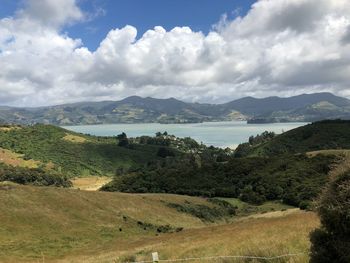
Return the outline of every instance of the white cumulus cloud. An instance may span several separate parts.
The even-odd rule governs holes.
[[[177,27],[169,31],[159,26],[138,37],[136,28],[132,26],[121,28],[111,29],[95,51],[87,49],[80,39],[74,39],[62,31],[65,25],[84,20],[85,14],[78,6],[76,0],[28,0],[20,10],[12,17],[0,19],[0,104],[23,105],[43,105],[88,100],[120,99],[130,95],[162,97],[176,97],[180,99],[207,102],[221,102],[247,95],[260,96],[276,95],[287,96],[306,92],[327,91],[350,97],[350,2],[345,0],[261,0],[255,3],[247,14],[228,21],[223,17],[209,34],[195,32],[188,27]]]

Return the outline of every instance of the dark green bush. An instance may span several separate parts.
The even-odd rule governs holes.
[[[204,205],[193,204],[189,202],[187,202],[183,204],[172,203],[168,203],[168,207],[174,208],[178,211],[183,213],[187,213],[199,218],[204,221],[214,222],[217,218],[218,219],[230,216],[235,215],[235,212],[236,208],[224,201],[216,200],[218,201],[211,201],[214,203],[220,205],[213,207],[211,207]]]
[[[169,148],[164,147],[160,147],[157,153],[157,156],[163,158],[170,157],[174,157],[175,155],[173,151]]]
[[[118,146],[123,147],[127,147],[129,145],[129,141],[126,134],[124,132],[118,135],[117,136],[118,142]]]
[[[299,208],[302,210],[309,210],[311,206],[311,202],[309,201],[301,201],[299,204]]]
[[[337,177],[331,181],[321,196],[318,206],[318,211],[321,221],[321,227],[313,232],[312,231],[311,238],[312,245],[311,250],[311,263],[324,263],[329,262],[342,263],[346,263],[350,262],[350,171]]]
[[[20,184],[27,185],[46,186],[67,187],[71,187],[72,183],[68,179],[68,178],[62,175],[50,173],[41,169],[33,169],[17,167],[8,166],[1,164],[0,167],[0,181],[8,181]]]

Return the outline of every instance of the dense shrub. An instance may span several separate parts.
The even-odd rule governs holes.
[[[71,187],[72,183],[68,179],[67,177],[57,174],[53,174],[48,172],[41,169],[33,169],[0,165],[0,181],[9,181],[20,184],[27,185],[46,186],[67,187]]]
[[[250,136],[248,142],[246,143],[239,144],[234,153],[235,157],[242,157],[246,156],[251,152],[251,148],[272,140],[276,135],[274,132],[270,132],[266,131],[258,135],[254,136]]]
[[[210,207],[205,205],[193,204],[189,202],[185,202],[184,204],[171,203],[167,203],[169,207],[174,208],[178,211],[183,213],[187,213],[199,218],[204,221],[213,222],[218,219],[230,216],[235,215],[236,211],[236,208],[227,202],[219,200],[215,200],[215,202],[212,198],[212,202],[217,205],[213,207]]]
[[[311,235],[311,240],[312,244],[311,251],[311,263],[324,263],[329,262],[342,263],[346,263],[350,262],[350,171],[339,176],[332,181],[323,193],[318,204],[318,211],[321,221],[321,228],[314,231]]]
[[[127,147],[129,145],[129,141],[126,134],[124,132],[122,133],[118,135],[117,134],[118,146],[123,147]]]

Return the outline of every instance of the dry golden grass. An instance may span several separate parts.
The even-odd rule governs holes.
[[[298,208],[292,208],[290,209],[289,209],[281,211],[276,211],[263,213],[259,213],[251,215],[244,217],[243,216],[243,220],[250,219],[265,218],[269,218],[284,217],[294,213],[301,210]]]
[[[10,127],[0,127],[0,131],[8,131],[16,129],[21,129],[21,127],[17,126],[14,126]]]
[[[192,203],[212,205],[204,199],[193,197],[169,195],[143,194],[145,195],[86,191],[45,187],[37,187],[12,185],[0,185],[0,262],[11,262],[34,261],[40,259],[42,253],[48,261],[70,255],[84,255],[88,253],[96,254],[105,250],[114,252],[116,244],[121,251],[126,250],[144,238],[154,237],[156,233],[155,229],[145,228],[136,222],[140,221],[158,226],[169,224],[175,227],[196,228],[207,225],[199,219],[188,214],[178,212],[174,209],[167,206],[167,202],[182,203],[186,200]]]
[[[87,139],[81,136],[70,134],[67,133],[62,139],[68,141],[75,143],[83,143],[87,141]]]
[[[36,168],[41,164],[39,163],[41,162],[30,159],[32,160],[24,160],[22,154],[18,154],[9,150],[1,148],[0,149],[0,162],[8,165],[15,166],[30,168]]]
[[[238,255],[265,256],[275,256],[290,253],[305,253],[302,255],[295,257],[272,261],[273,262],[290,262],[301,263],[308,262],[309,237],[309,232],[318,226],[319,222],[317,216],[311,212],[296,211],[280,217],[252,219],[243,220],[225,225],[213,226],[209,226],[197,229],[189,229],[179,233],[167,234],[156,237],[141,239],[137,242],[129,243],[128,248],[120,247],[120,244],[115,243],[110,246],[109,250],[102,251],[97,255],[90,255],[71,257],[57,261],[62,263],[82,261],[87,263],[92,262],[125,262],[129,259],[138,261],[151,260],[151,252],[158,251],[161,259],[173,259],[199,257]],[[230,260],[226,259],[225,261],[211,260],[205,262],[260,262],[258,261]],[[194,260],[188,262],[204,262],[203,260]]]
[[[93,176],[95,177],[89,176],[91,177],[78,177],[74,178],[71,180],[73,184],[73,188],[82,190],[91,191],[96,191],[102,187],[104,185],[112,181],[113,178],[104,176],[97,177],[99,176]]]
[[[0,186],[0,262],[125,262],[126,258],[138,260],[149,260],[151,251],[159,251],[161,259],[168,259],[222,255],[239,255],[272,256],[286,253],[301,252],[307,253],[291,262],[307,262],[309,245],[308,235],[311,230],[318,226],[318,218],[314,213],[295,210],[262,214],[258,217],[240,218],[230,223],[220,222],[208,224],[195,217],[168,207],[167,203],[182,203],[186,201],[191,203],[212,206],[206,199],[184,196],[160,194],[131,194],[85,191],[44,187],[36,187],[5,184]],[[177,233],[159,234],[153,229],[145,229],[137,224],[138,220],[158,226],[169,224],[175,227],[184,227],[183,231]],[[239,261],[224,261],[228,262],[241,262]]]

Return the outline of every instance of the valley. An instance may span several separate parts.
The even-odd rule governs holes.
[[[350,0],[167,0],[0,0],[0,263],[336,263],[350,263]]]
[[[14,126],[8,125],[0,130],[0,222],[0,262],[133,262],[150,260],[151,252],[157,251],[162,259],[198,258],[216,256],[236,256],[271,257],[287,254],[299,254],[293,257],[280,258],[277,262],[308,262],[310,247],[309,234],[321,225],[315,210],[315,201],[329,180],[349,171],[349,139],[350,121],[334,120],[313,123],[279,134],[267,132],[249,138],[234,151],[201,144],[190,138],[179,138],[165,132],[159,132],[154,136],[129,137],[124,133],[113,137],[82,134],[51,125]],[[235,262],[246,262],[243,258]]]

